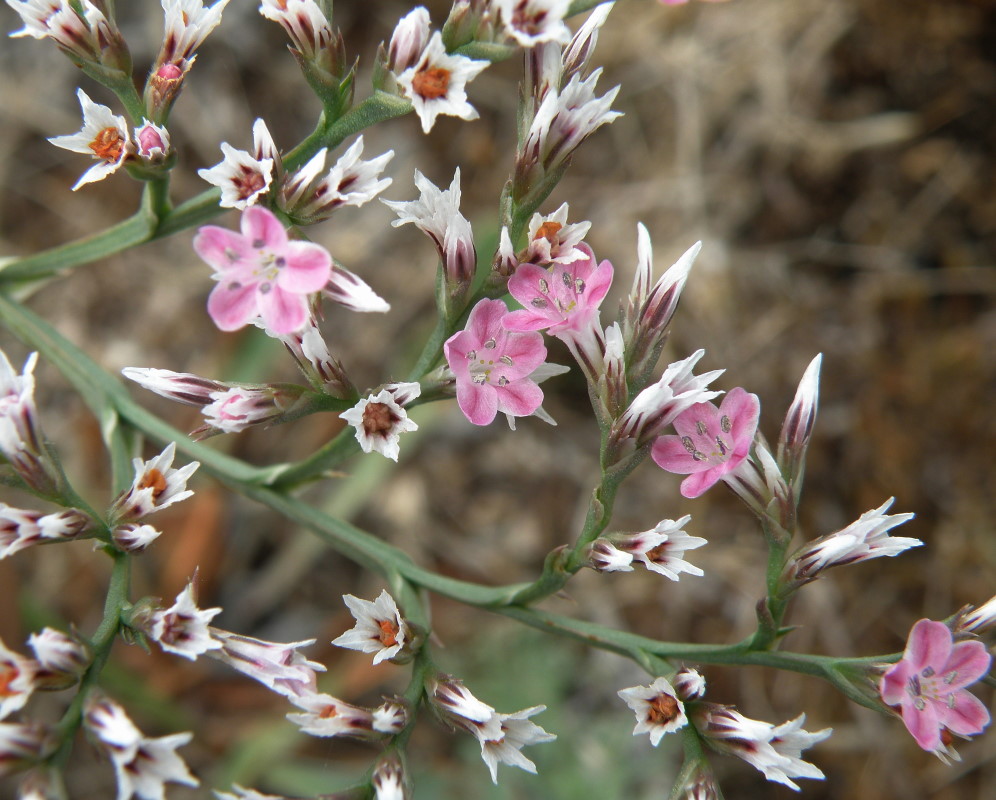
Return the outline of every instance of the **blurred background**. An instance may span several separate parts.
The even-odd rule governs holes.
[[[904,556],[836,570],[800,593],[785,649],[853,656],[896,652],[917,618],[944,618],[966,603],[981,604],[996,592],[993,399],[996,382],[996,4],[988,0],[909,3],[898,0],[756,0],[668,7],[646,0],[620,0],[604,28],[592,63],[605,65],[599,92],[622,85],[615,108],[626,114],[587,141],[545,211],[569,201],[572,220],[591,219],[594,252],[615,264],[617,279],[601,318],[609,322],[633,275],[638,220],[652,233],[658,275],[698,238],[705,241],[674,323],[663,364],[705,347],[701,369],[726,368],[719,388],[742,386],[762,397],[762,430],[772,440],[809,359],[824,353],[820,408],[801,513],[805,537],[829,534],[894,495],[894,512],[917,512],[897,534],[918,537],[927,545]],[[400,468],[372,454],[306,491],[305,500],[352,520],[442,573],[495,585],[532,579],[550,548],[575,539],[597,471],[597,435],[581,376],[572,373],[543,384],[555,428],[534,419],[476,429],[450,402],[416,410],[421,431],[403,438]],[[501,712],[546,703],[538,722],[560,740],[530,749],[539,778],[503,766],[493,789],[474,742],[423,718],[409,748],[417,798],[664,798],[681,757],[677,740],[651,749],[615,693],[647,678],[627,660],[550,638],[440,598],[431,598],[441,664]],[[339,596],[375,597],[383,585],[309,535],[201,477],[195,497],[154,519],[165,535],[136,564],[135,593],[171,599],[197,569],[201,606],[223,606],[219,627],[283,642],[318,637],[308,656],[329,666],[323,689],[370,705],[405,686],[408,671],[327,644],[352,624]],[[190,231],[84,267],[36,289],[27,303],[114,374],[124,366],[160,367],[229,380],[296,380],[291,359],[257,331],[219,334],[203,311],[211,273],[193,254]],[[193,663],[119,644],[104,683],[150,736],[191,729],[196,740],[182,751],[206,787],[226,788],[232,780],[273,793],[312,795],[351,784],[376,757],[368,746],[298,735],[283,699],[206,659]],[[689,559],[707,573],[672,583],[654,574],[578,575],[546,608],[665,639],[724,644],[748,635],[763,586],[764,546],[751,518],[721,486],[692,502],[679,497],[679,479],[648,462],[623,486],[613,529],[637,531],[690,512],[689,532],[710,540]],[[78,72],[49,43],[4,39],[0,51],[0,255],[20,256],[100,230],[133,213],[140,189],[122,174],[70,193],[88,161],[44,141],[79,129]],[[802,782],[806,798],[990,798],[996,795],[996,735],[962,745],[963,762],[947,768],[917,747],[900,722],[848,704],[821,681],[764,670],[708,668],[709,698],[776,724],[805,711],[808,731],[833,726],[834,736],[808,753],[828,779]],[[172,195],[179,202],[205,189],[195,170],[220,161],[219,142],[248,149],[253,119],[263,116],[278,145],[287,150],[311,130],[318,110],[286,49],[283,30],[256,14],[256,4],[233,2],[200,53],[169,127],[180,158]],[[307,231],[392,304],[387,316],[328,309],[326,337],[360,388],[402,377],[432,323],[435,250],[412,226],[394,230],[389,209],[376,201]],[[497,197],[512,165],[518,58],[488,69],[469,87],[480,121],[442,118],[427,137],[412,114],[365,132],[366,157],[394,149],[387,200],[413,200],[415,168],[442,187],[461,167],[464,209],[486,258],[497,240]],[[108,563],[83,544],[35,549],[0,562],[0,638],[14,649],[44,624],[92,630],[100,616]],[[97,423],[54,368],[43,361],[37,371],[42,423],[81,491],[100,507],[107,496],[108,476]],[[258,465],[303,457],[341,429],[337,417],[323,414],[284,427],[211,440],[220,448]],[[360,67],[357,97],[365,96],[372,56],[409,5],[339,1],[335,19]],[[137,65],[152,63],[162,33],[159,3],[117,3]],[[713,761],[730,800],[794,796],[737,760]],[[95,751],[81,742],[73,760],[72,798],[111,797],[113,774]],[[135,389],[139,401],[185,431],[199,425],[197,413]],[[58,718],[65,696],[38,697],[38,714]],[[0,330],[0,344],[19,365],[28,349]],[[20,21],[0,7],[0,30],[17,30]],[[208,797],[208,791],[176,787],[170,798]],[[428,3],[435,26],[444,21],[448,3]],[[115,106],[101,87],[83,81],[92,98]],[[31,499],[4,490],[3,501],[30,507]],[[216,222],[234,228],[238,215],[229,211]],[[567,363],[568,353],[552,344],[552,360]]]

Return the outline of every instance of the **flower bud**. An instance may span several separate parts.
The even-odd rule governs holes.
[[[74,636],[46,627],[39,633],[31,635],[28,640],[29,647],[34,651],[37,663],[35,678],[36,687],[43,690],[58,690],[70,687],[78,681],[92,661],[89,645]]]

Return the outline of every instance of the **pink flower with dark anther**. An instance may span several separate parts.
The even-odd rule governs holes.
[[[989,724],[990,715],[985,705],[964,688],[986,677],[993,659],[980,641],[954,641],[951,631],[944,623],[923,619],[915,624],[910,634],[902,659],[884,673],[879,687],[882,700],[889,706],[899,706],[904,723],[920,747],[927,751],[944,752],[952,734],[966,737],[978,734]]]
[[[588,328],[611,284],[613,276],[613,266],[607,259],[597,264],[592,250],[586,244],[577,248],[583,251],[583,257],[570,263],[554,263],[549,270],[530,263],[521,264],[509,280],[508,290],[525,308],[511,312],[505,317],[504,326],[512,331],[547,330],[550,334],[559,338],[576,336]]]
[[[505,328],[503,322],[508,312],[502,301],[483,299],[471,311],[466,328],[450,337],[444,345],[444,352],[456,379],[457,398],[460,409],[473,424],[486,425],[491,423],[499,411],[514,416],[529,416],[542,404],[543,392],[529,376],[545,360],[547,352],[539,332],[511,332]]]
[[[284,227],[273,213],[262,207],[251,207],[242,214],[241,233],[214,226],[201,227],[194,240],[194,249],[203,260],[217,271],[212,277],[219,282],[208,299],[208,312],[219,328],[228,331],[240,329],[258,315],[269,330],[278,335],[290,333],[303,327],[309,318],[309,295],[324,288],[332,274],[332,258],[326,249],[315,243],[290,240]]]
[[[726,475],[736,469],[748,456],[759,420],[759,399],[738,386],[724,397],[719,408],[708,402],[695,404],[677,416],[673,423],[677,434],[658,438],[652,448],[652,457],[659,466],[670,472],[690,475],[681,483],[681,495],[690,498],[698,497]]]

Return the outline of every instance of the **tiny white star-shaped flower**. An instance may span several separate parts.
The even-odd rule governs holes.
[[[403,619],[396,603],[387,590],[382,590],[381,594],[373,601],[364,600],[348,594],[343,596],[344,601],[356,619],[356,625],[332,642],[334,645],[367,653],[375,653],[373,660],[374,665],[397,656],[410,641],[410,633],[408,625]]]

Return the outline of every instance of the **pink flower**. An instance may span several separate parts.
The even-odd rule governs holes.
[[[543,392],[529,376],[545,360],[547,351],[538,332],[510,332],[503,324],[508,312],[502,301],[483,299],[472,310],[465,329],[453,335],[444,345],[445,356],[456,378],[457,401],[461,410],[474,425],[487,425],[493,421],[498,411],[515,416],[528,416],[538,409],[543,400]]]
[[[989,724],[990,716],[984,704],[964,688],[988,674],[991,657],[980,641],[962,641],[954,643],[951,631],[944,623],[923,619],[914,624],[902,659],[886,671],[880,683],[880,693],[884,702],[891,706],[900,705],[903,722],[920,747],[928,751],[945,751],[947,746],[944,740],[947,732],[963,736],[977,735]]]
[[[667,471],[690,475],[681,483],[681,495],[690,498],[698,497],[724,476],[738,467],[748,456],[759,420],[759,399],[738,386],[725,396],[719,408],[708,402],[695,404],[680,414],[673,422],[678,435],[660,437],[652,446],[652,457],[657,464]]]
[[[308,320],[308,294],[322,290],[332,275],[332,258],[322,246],[310,242],[290,241],[283,226],[273,213],[262,207],[250,207],[242,213],[241,234],[215,226],[202,226],[194,240],[194,248],[200,257],[217,271],[213,276],[219,282],[208,299],[208,312],[219,328],[228,331],[241,328],[257,316],[261,317],[267,329],[276,334],[287,334],[302,328]]]
[[[554,263],[549,270],[530,263],[521,264],[509,280],[508,290],[525,308],[508,314],[504,323],[509,330],[524,331],[548,329],[549,334],[559,337],[582,332],[588,328],[611,284],[613,276],[613,265],[606,260],[597,265],[592,251],[586,244],[577,248],[583,252],[581,258],[570,263]]]

